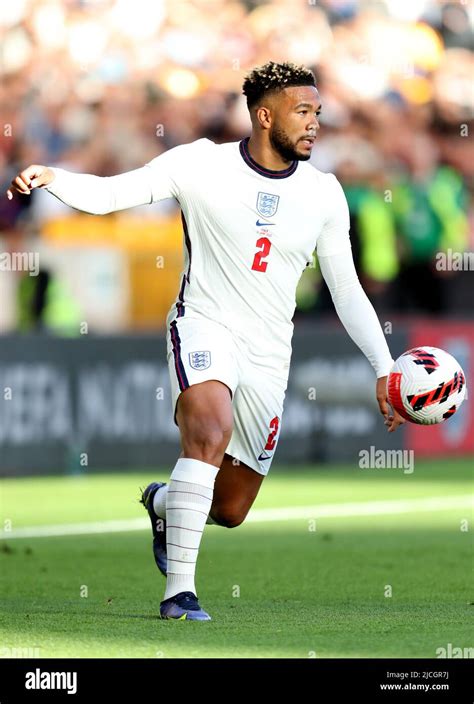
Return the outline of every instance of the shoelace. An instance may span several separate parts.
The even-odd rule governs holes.
[[[197,597],[191,592],[184,592],[180,597],[178,602],[180,606],[194,606],[198,608],[198,604]]]

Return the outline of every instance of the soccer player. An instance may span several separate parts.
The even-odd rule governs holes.
[[[312,71],[292,64],[270,62],[253,70],[242,84],[252,122],[251,136],[239,142],[217,145],[206,139],[175,147],[135,171],[105,178],[37,165],[26,168],[12,182],[12,189],[27,194],[41,186],[70,206],[89,213],[102,214],[174,197],[181,206],[185,248],[185,264],[177,297],[167,317],[167,348],[174,416],[180,432],[182,451],[167,483],[151,483],[141,497],[152,521],[154,561],[167,579],[159,614],[166,619],[210,620],[210,616],[199,606],[195,584],[195,569],[202,535],[206,522],[233,528],[243,522],[271,465],[279,437],[290,362],[296,287],[303,270],[309,265],[316,247],[320,267],[343,325],[371,363],[377,377],[376,397],[390,433],[405,421],[387,406],[386,380],[393,361],[374,310],[358,281],[350,249],[348,204],[335,176],[320,172],[307,163],[319,129],[320,99]]]

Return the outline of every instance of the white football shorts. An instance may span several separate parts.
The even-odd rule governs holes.
[[[167,356],[170,374],[173,414],[180,393],[190,386],[209,380],[219,380],[231,390],[234,419],[234,428],[226,453],[263,475],[267,474],[272,463],[279,437],[290,360],[288,350],[280,351],[278,369],[268,364],[268,356],[255,353],[248,340],[218,322],[186,313],[184,317],[177,317],[168,324],[167,339]],[[282,355],[288,360],[281,366]]]

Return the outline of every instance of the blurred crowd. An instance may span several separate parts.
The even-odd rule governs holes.
[[[249,133],[249,118],[240,88],[247,69],[270,60],[302,63],[314,69],[323,103],[322,128],[311,160],[318,169],[334,172],[342,182],[350,206],[354,254],[364,286],[376,305],[402,312],[452,313],[471,309],[466,272],[449,272],[437,267],[436,255],[441,251],[473,250],[473,65],[472,26],[474,11],[469,1],[417,0],[104,0],[17,0],[0,4],[0,100],[2,120],[0,159],[1,182],[5,186],[19,169],[31,163],[46,163],[104,176],[136,168],[168,148],[204,136],[217,141],[237,140]],[[0,226],[4,238],[13,237],[35,221],[35,197],[10,201],[0,197]],[[330,305],[316,267],[308,269],[297,295],[301,311],[321,311]]]

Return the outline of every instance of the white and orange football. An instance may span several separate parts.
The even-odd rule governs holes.
[[[463,370],[454,357],[442,349],[428,346],[424,346],[411,349],[404,353],[396,360],[388,377],[388,399],[393,408],[407,420],[417,424],[430,425],[440,423],[451,417],[459,408],[466,396],[466,382]]]

